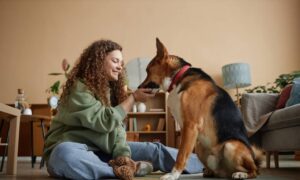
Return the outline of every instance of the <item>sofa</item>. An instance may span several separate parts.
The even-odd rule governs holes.
[[[266,153],[266,165],[268,169],[270,166],[270,158],[271,154],[274,154],[275,167],[279,167],[278,156],[278,152],[292,152],[300,150],[300,104],[296,104],[280,109],[275,108],[279,98],[279,94],[254,93],[242,94],[241,105],[241,110],[243,115],[245,126],[247,130],[250,141],[263,149]]]

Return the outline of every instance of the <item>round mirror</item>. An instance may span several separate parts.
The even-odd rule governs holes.
[[[132,90],[134,90],[143,82],[146,77],[147,73],[146,72],[147,65],[149,64],[150,60],[150,58],[137,58],[131,60],[125,65],[127,72],[128,84],[128,88]]]

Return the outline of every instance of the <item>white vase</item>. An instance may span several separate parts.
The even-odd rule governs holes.
[[[137,106],[138,105],[134,104],[132,110],[132,112],[137,112]]]
[[[146,111],[146,107],[145,103],[139,103],[137,108],[138,112],[145,112]]]
[[[23,112],[24,115],[32,115],[32,110],[30,108],[26,108]]]

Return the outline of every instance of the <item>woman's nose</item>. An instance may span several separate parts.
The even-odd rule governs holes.
[[[118,70],[122,70],[122,68],[123,68],[121,64],[118,64],[117,68]]]

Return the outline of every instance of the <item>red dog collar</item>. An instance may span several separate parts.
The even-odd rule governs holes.
[[[169,92],[173,89],[173,85],[175,85],[180,77],[191,67],[188,65],[186,65],[182,67],[179,72],[178,71],[172,80],[170,85],[168,89],[168,93]]]

